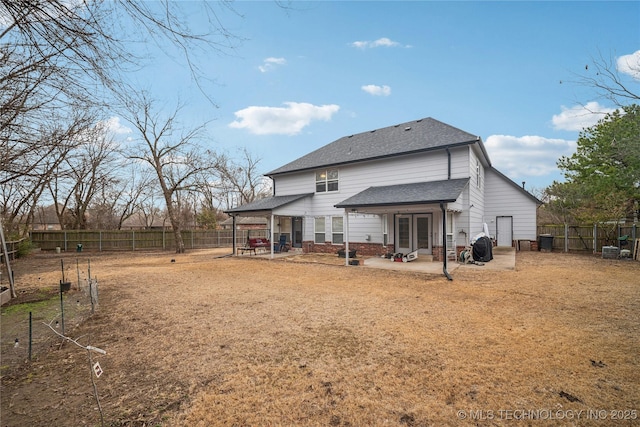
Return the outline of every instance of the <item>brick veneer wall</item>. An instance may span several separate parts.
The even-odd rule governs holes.
[[[393,245],[389,245],[385,247],[381,244],[373,243],[349,242],[349,251],[356,250],[356,256],[381,256],[389,252],[393,252]],[[304,241],[302,244],[303,252],[308,253],[327,253],[334,254],[338,252],[338,250],[346,248],[344,244],[333,244],[330,242],[326,242],[323,244],[318,244],[311,241]]]
[[[394,245],[390,244],[386,246],[379,244],[371,243],[349,242],[349,250],[356,250],[356,256],[380,256],[394,252]],[[311,241],[304,241],[302,246],[304,253],[328,253],[335,254],[339,249],[344,249],[345,245],[337,245],[327,241],[323,244],[318,244]],[[433,246],[433,261],[443,261],[443,250],[442,246]],[[456,246],[456,261],[461,252],[466,249],[466,246]],[[531,241],[531,251],[538,251],[538,241]]]

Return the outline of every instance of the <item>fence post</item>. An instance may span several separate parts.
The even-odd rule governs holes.
[[[67,249],[67,233],[65,230],[64,235],[64,250],[66,253]]]
[[[99,250],[101,253],[102,249],[102,231],[99,231]]]
[[[32,359],[32,344],[33,338],[32,340],[33,335],[32,318],[32,313],[30,310],[29,315],[29,334],[28,353],[28,360],[31,361]]]
[[[132,250],[135,251],[135,232],[136,231],[132,230]]]
[[[594,254],[597,253],[597,231],[598,233],[597,227],[597,223],[594,223],[593,236],[593,252]]]
[[[565,223],[564,226],[564,252],[567,253],[569,252],[569,238],[568,223]]]

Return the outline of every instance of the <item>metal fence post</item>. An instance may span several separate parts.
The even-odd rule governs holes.
[[[569,252],[569,236],[568,223],[565,223],[564,226],[564,252],[567,253]]]

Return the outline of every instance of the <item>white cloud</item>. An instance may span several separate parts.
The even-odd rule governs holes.
[[[281,65],[285,65],[287,61],[285,60],[287,59],[283,58],[267,57],[269,58],[265,58],[262,65],[258,67],[260,71],[264,73],[272,70],[277,66]]]
[[[370,84],[372,85],[365,85],[361,87],[362,90],[372,95],[377,96],[389,96],[391,93],[391,89],[390,87],[386,85],[381,86]]]
[[[561,156],[568,156],[574,153],[576,148],[575,141],[560,139],[553,139],[540,136],[525,136],[519,137],[507,135],[491,135],[486,140],[485,144],[493,166],[512,179],[536,176],[543,176],[559,172],[556,163]]]
[[[640,80],[640,50],[639,50],[631,54],[622,56],[617,59],[617,68],[619,72],[630,75],[632,77],[637,80]]]
[[[562,113],[553,116],[552,121],[555,130],[580,131],[584,128],[593,126],[607,114],[615,111],[615,109],[602,106],[597,102],[593,101],[583,106],[580,105],[569,108],[561,105]]]
[[[403,47],[399,42],[393,41],[388,38],[384,37],[373,41],[356,41],[351,43],[351,46],[362,49],[370,48],[383,47]],[[410,47],[409,45],[404,47]]]
[[[132,129],[122,124],[119,117],[113,116],[106,121],[99,123],[104,126],[107,130],[116,135],[121,135],[128,134],[132,133]]]
[[[229,127],[240,129],[246,129],[253,134],[262,135],[274,134],[295,135],[301,132],[301,130],[312,122],[318,120],[329,121],[333,115],[341,108],[334,104],[317,106],[307,103],[285,102],[284,107],[251,106],[234,113],[237,119],[229,124]]]

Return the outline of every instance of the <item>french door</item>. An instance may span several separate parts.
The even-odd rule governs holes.
[[[408,214],[406,215],[397,215],[395,224],[396,232],[396,252],[408,253],[417,250],[423,254],[432,254],[432,228],[433,214]]]

